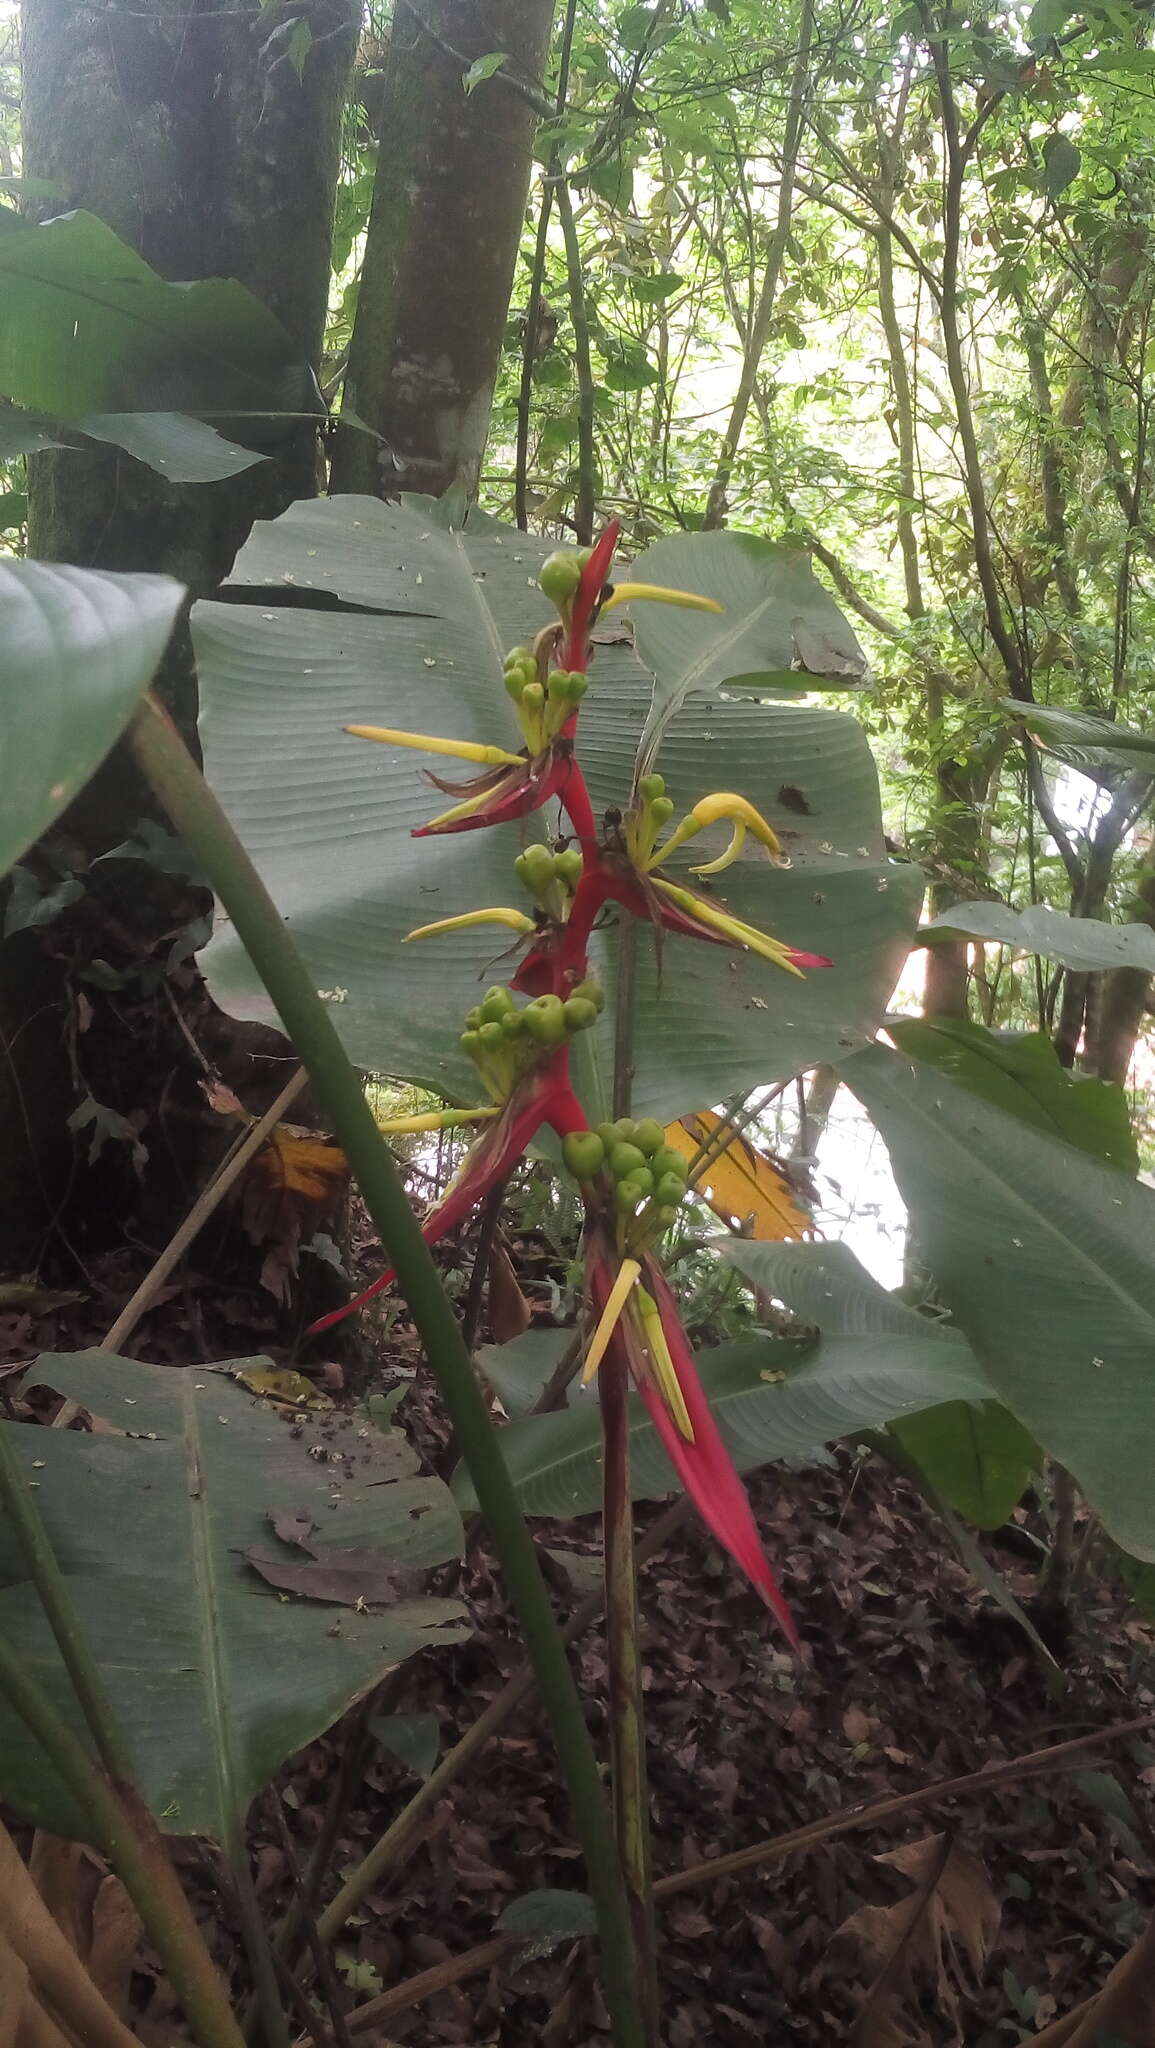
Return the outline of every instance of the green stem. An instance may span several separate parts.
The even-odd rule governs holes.
[[[88,1822],[94,1840],[125,1887],[162,1962],[200,2048],[244,2048],[243,2038],[223,1983],[208,1952],[156,1825],[131,1785],[111,1784],[8,1642],[0,1636],[0,1693],[29,1729]]]
[[[630,1475],[630,1441],[625,1358],[612,1347],[599,1375],[603,1447],[603,1529],[608,1678],[614,1815],[619,1854],[629,1902],[630,1923],[648,2045],[659,2048],[659,2005],[650,1855],[649,1803],[646,1766],[644,1700],[638,1628],[637,1581]]]
[[[310,974],[241,842],[161,707],[149,697],[136,715],[129,737],[134,757],[180,835],[207,872],[304,1065],[351,1167],[422,1340],[496,1548],[507,1588],[526,1640],[566,1781],[597,1916],[602,1970],[616,2048],[644,2048],[623,1883],[593,1747],[544,1581],[478,1382],[437,1270],[367,1103],[360,1077],[348,1058]]]

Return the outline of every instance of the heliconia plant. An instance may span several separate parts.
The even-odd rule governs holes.
[[[750,1506],[700,1384],[674,1295],[661,1271],[660,1246],[686,1195],[686,1161],[666,1145],[660,1123],[623,1118],[591,1130],[569,1075],[570,1042],[595,1024],[605,998],[589,974],[588,945],[597,918],[613,902],[657,929],[754,952],[792,974],[830,964],[824,957],[800,952],[732,916],[702,891],[674,882],[661,871],[671,855],[710,824],[729,822],[732,836],[723,854],[695,871],[713,876],[735,860],[749,834],[776,864],[785,860],[777,836],[749,801],[734,791],[709,794],[676,824],[661,774],[641,777],[621,810],[595,818],[576,742],[596,623],[612,606],[649,600],[718,611],[714,600],[689,593],[609,580],[618,529],[612,522],[590,550],[559,550],[543,563],[538,582],[560,616],[527,647],[515,647],[504,661],[504,679],[525,739],[521,752],[361,725],[346,728],[355,737],[461,758],[484,772],[458,786],[433,775],[436,787],[459,800],[413,835],[470,831],[526,815],[556,797],[570,830],[555,846],[528,845],[513,864],[533,910],[501,906],[456,914],[410,932],[412,941],[490,921],[513,932],[524,950],[508,987],[495,986],[468,1015],[461,1042],[490,1099],[484,1129],[423,1225],[427,1243],[435,1243],[459,1226],[490,1189],[504,1181],[544,1125],[555,1131],[585,1204],[586,1291],[595,1321],[582,1378],[617,1374],[637,1388],[681,1482],[706,1523],[756,1587],[795,1648],[798,1637],[758,1536]],[[314,1323],[318,1332],[340,1321],[391,1284],[388,1271],[352,1302]]]

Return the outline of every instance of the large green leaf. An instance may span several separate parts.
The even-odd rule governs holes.
[[[1155,971],[1155,932],[1143,924],[1111,925],[1097,919],[1074,917],[1036,905],[1017,911],[1001,903],[983,901],[955,905],[920,929],[919,938],[934,944],[933,934],[964,934],[991,943],[1001,943],[1021,951],[1049,956],[1071,969],[1093,971],[1124,965]]]
[[[878,1285],[847,1247],[838,1243],[771,1243],[728,1237],[714,1244],[757,1289],[780,1300],[829,1338],[887,1334],[923,1345],[928,1360],[939,1359],[948,1371],[965,1363],[980,1377],[982,1373],[963,1334],[917,1312]],[[998,1401],[948,1398],[917,1414],[893,1418],[887,1426],[916,1461],[935,1492],[981,1528],[999,1527],[1017,1503],[1039,1462],[1037,1446],[1015,1417]]]
[[[847,1063],[844,1076],[881,1131],[921,1249],[943,1296],[1004,1400],[1044,1450],[1068,1466],[1118,1542],[1141,1558],[1155,1560],[1155,1496],[1151,1484],[1155,1447],[1155,1405],[1151,1397],[1155,1334],[1155,1197],[1149,1189],[986,1102],[939,1073],[876,1047]]]
[[[650,604],[636,606],[635,630],[639,656],[654,675],[653,700],[642,745],[644,766],[648,764],[670,719],[693,694],[713,695],[725,684],[770,692],[857,687],[866,672],[865,656],[838,605],[813,575],[807,552],[750,534],[721,531],[670,536],[654,543],[629,571],[629,580],[682,589],[715,599],[724,608],[720,615]]]
[[[699,1372],[731,1455],[742,1472],[776,1460],[812,1457],[820,1446],[861,1429],[880,1426],[900,1414],[918,1412],[938,1400],[979,1399],[990,1394],[989,1384],[963,1344],[948,1345],[929,1327],[911,1336],[882,1333],[824,1340],[800,1362],[795,1346],[768,1338],[743,1338],[698,1355]],[[596,1399],[587,1394],[565,1411],[511,1421],[499,1438],[525,1512],[559,1519],[596,1510],[601,1500],[601,1434]],[[631,1395],[631,1468],[634,1498],[659,1498],[677,1488],[677,1481],[640,1402]],[[467,1475],[459,1470],[453,1488],[462,1507],[474,1505]]]
[[[24,561],[0,560],[0,764],[0,876],[74,799],[116,740],[160,661],[183,597],[182,586],[164,576],[114,574]]]
[[[1042,1033],[995,1032],[969,1020],[939,1019],[888,1019],[887,1031],[899,1050],[946,1073],[990,1102],[1130,1173],[1137,1173],[1139,1162],[1125,1090],[1119,1085],[1062,1068],[1052,1040]]]
[[[415,1595],[403,1580],[396,1601],[377,1612],[278,1595],[244,1560],[249,1550],[300,1565],[307,1554],[275,1536],[269,1514],[283,1512],[316,1524],[309,1541],[321,1558],[338,1548],[371,1548],[385,1565],[424,1569],[461,1551],[461,1521],[442,1482],[416,1474],[418,1459],[405,1438],[360,1427],[355,1418],[299,1416],[256,1400],[217,1369],[159,1367],[93,1352],[40,1358],[35,1376],[134,1435],[82,1434],[4,1423],[12,1447],[28,1476],[133,1756],[138,1784],[163,1827],[223,1838],[287,1756],[314,1738],[387,1671],[422,1648],[461,1641],[465,1617],[459,1603]],[[14,1718],[0,1708],[0,1796],[22,1816],[61,1834],[82,1831],[69,1797]],[[69,1718],[77,1715],[50,1634],[10,1533],[0,1527],[0,1623]]]
[[[1070,766],[1090,770],[1109,767],[1127,772],[1147,766],[1155,777],[1155,734],[1090,713],[1056,706],[1025,706],[1015,699],[1001,699],[1001,704],[1029,731],[1044,740],[1050,750]]]
[[[287,332],[259,299],[234,280],[214,279],[192,284],[166,282],[101,220],[81,210],[39,224],[23,221],[6,227],[0,238],[0,294],[5,312],[0,327],[0,393],[28,407],[65,418],[140,409],[203,411],[301,409],[309,407],[309,377]]]
[[[518,826],[418,842],[408,834],[439,806],[420,775],[420,756],[348,738],[344,723],[371,723],[498,742],[516,741],[511,709],[500,687],[500,654],[549,620],[534,579],[545,545],[485,520],[462,535],[438,527],[435,509],[344,498],[296,506],[279,521],[258,525],[238,558],[233,581],[257,592],[312,590],[329,609],[266,601],[198,604],[192,620],[202,686],[202,734],[208,774],[288,922],[353,1058],[363,1066],[421,1079],[466,1100],[477,1085],[457,1046],[461,1016],[483,982],[508,973],[500,939],[482,930],[400,948],[411,927],[460,911],[520,900],[511,864],[523,838]],[[917,871],[885,859],[874,762],[856,720],[812,707],[693,700],[672,723],[661,764],[679,809],[713,789],[738,789],[768,815],[794,860],[788,873],[744,857],[718,881],[717,898],[794,945],[831,956],[835,965],[797,982],[751,956],[669,937],[659,967],[650,936],[643,934],[639,982],[637,1108],[667,1117],[852,1051],[871,1035],[909,941],[923,884]],[[599,646],[581,728],[582,757],[597,808],[626,802],[652,683],[621,638]],[[270,1020],[268,999],[228,926],[217,932],[204,960],[215,996],[231,1013]],[[721,826],[694,842],[710,856],[727,838]],[[540,833],[553,821],[543,813],[529,825]],[[361,612],[333,611],[334,596]]]
[[[84,449],[86,438],[121,448],[174,483],[215,481],[237,474],[266,458],[226,439],[205,422],[178,413],[146,412],[87,414],[68,421],[0,405],[0,461],[52,447]]]

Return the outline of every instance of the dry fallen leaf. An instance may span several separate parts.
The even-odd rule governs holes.
[[[249,1550],[244,1553],[247,1562],[271,1585],[282,1591],[331,1604],[369,1607],[388,1606],[419,1592],[421,1581],[419,1573],[387,1563],[378,1552],[365,1548],[330,1548],[302,1563]]]
[[[235,1376],[239,1383],[259,1397],[293,1407],[321,1411],[331,1410],[335,1404],[329,1396],[317,1388],[311,1380],[294,1370],[271,1367],[255,1366],[239,1371]]]
[[[725,1151],[706,1168],[697,1189],[719,1217],[739,1224],[752,1218],[754,1238],[766,1241],[800,1238],[812,1227],[812,1220],[800,1204],[782,1169],[740,1136],[732,1137]],[[712,1112],[701,1112],[671,1124],[665,1131],[666,1143],[689,1161],[718,1132],[722,1120]]]
[[[960,1997],[974,1994],[999,1927],[1000,1908],[981,1863],[940,1835],[909,1843],[872,1859],[900,1871],[917,1889],[891,1906],[863,1906],[837,1929],[833,1942],[857,1947],[872,1978],[854,2037],[856,2048],[961,2048],[964,2041]],[[926,2001],[933,2002],[933,2027],[927,2031]]]

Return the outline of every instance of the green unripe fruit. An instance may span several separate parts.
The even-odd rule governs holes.
[[[522,667],[527,664],[535,665],[532,651],[528,646],[518,645],[513,648],[505,655],[503,667],[508,671],[516,667]]]
[[[583,863],[580,850],[576,848],[568,848],[554,856],[554,870],[556,878],[569,889],[575,889],[581,876]],[[579,990],[573,992],[585,995],[592,984],[582,984]],[[588,999],[593,1000],[592,995]]]
[[[480,1015],[483,1022],[499,1021],[515,1007],[511,992],[507,988],[495,986],[487,991],[480,1007]]]
[[[566,694],[570,703],[577,704],[582,700],[588,688],[589,679],[583,672],[575,671],[569,674]]]
[[[686,1183],[688,1164],[678,1152],[667,1146],[661,1146],[651,1157],[649,1162],[652,1170],[659,1179],[666,1175],[676,1176],[684,1189]]]
[[[543,594],[560,608],[571,601],[579,585],[583,565],[579,555],[575,550],[557,550],[546,558],[539,572],[538,584]]]
[[[666,1173],[659,1178],[654,1189],[655,1199],[662,1207],[676,1210],[680,1205],[685,1193],[685,1182],[673,1173]]]
[[[514,1010],[505,1014],[500,1020],[501,1027],[504,1035],[508,1040],[512,1040],[524,1034],[525,1026],[522,1012]]]
[[[595,1127],[596,1133],[602,1141],[607,1152],[613,1149],[620,1141],[616,1123],[606,1121]]]
[[[586,980],[576,985],[572,992],[572,998],[590,1002],[599,1014],[605,1007],[605,994],[600,984],[591,980]]]
[[[538,998],[528,1006],[522,1014],[526,1028],[537,1043],[543,1046],[555,1046],[561,1043],[566,1034],[563,1006],[557,995],[548,994]]]
[[[663,1230],[667,1229],[676,1220],[679,1213],[679,1207],[671,1205],[660,1205],[655,1207],[649,1212],[652,1216],[655,1226]]]
[[[546,686],[547,692],[551,700],[568,701],[570,680],[568,671],[554,669],[548,673]]]
[[[659,774],[651,774],[642,778],[638,786],[639,794],[644,801],[650,802],[656,799],[664,797],[666,787],[664,777]]]
[[[627,1115],[616,1120],[615,1127],[620,1139],[625,1142],[633,1142],[634,1132],[636,1127],[633,1119]]]
[[[562,1157],[566,1168],[579,1183],[587,1183],[593,1180],[604,1164],[605,1146],[595,1131],[579,1131],[567,1134],[562,1143]]]
[[[663,1126],[654,1118],[643,1118],[636,1124],[633,1141],[649,1159],[665,1142],[665,1134]]]
[[[627,1213],[633,1213],[645,1197],[647,1191],[640,1181],[629,1178],[617,1182],[615,1189],[615,1205],[618,1210]]]
[[[597,1008],[590,1002],[580,997],[572,997],[563,1004],[563,1014],[567,1031],[578,1032],[591,1028],[597,1021]]]
[[[486,1021],[481,1024],[478,1034],[481,1046],[486,1052],[504,1046],[505,1036],[501,1023],[494,1021]]]
[[[637,1147],[629,1143],[617,1142],[612,1149],[609,1158],[610,1168],[615,1180],[621,1181],[647,1170],[645,1157]]]
[[[468,1029],[459,1037],[459,1046],[463,1053],[471,1059],[476,1060],[481,1048],[480,1032],[476,1029]]]
[[[628,1176],[631,1183],[640,1187],[646,1197],[653,1195],[654,1189],[653,1175],[648,1168],[643,1168]]]
[[[521,700],[523,709],[529,713],[539,713],[544,709],[545,701],[545,692],[540,682],[534,681],[526,684],[523,690]]]
[[[520,702],[525,688],[525,681],[523,673],[520,669],[505,670],[503,677],[503,685],[507,693],[514,702]]]
[[[650,805],[650,813],[652,821],[659,828],[667,824],[671,820],[675,807],[671,799],[661,796]]]
[[[465,1019],[466,1029],[476,1031],[482,1021],[481,1011],[479,1007],[469,1009]]]

